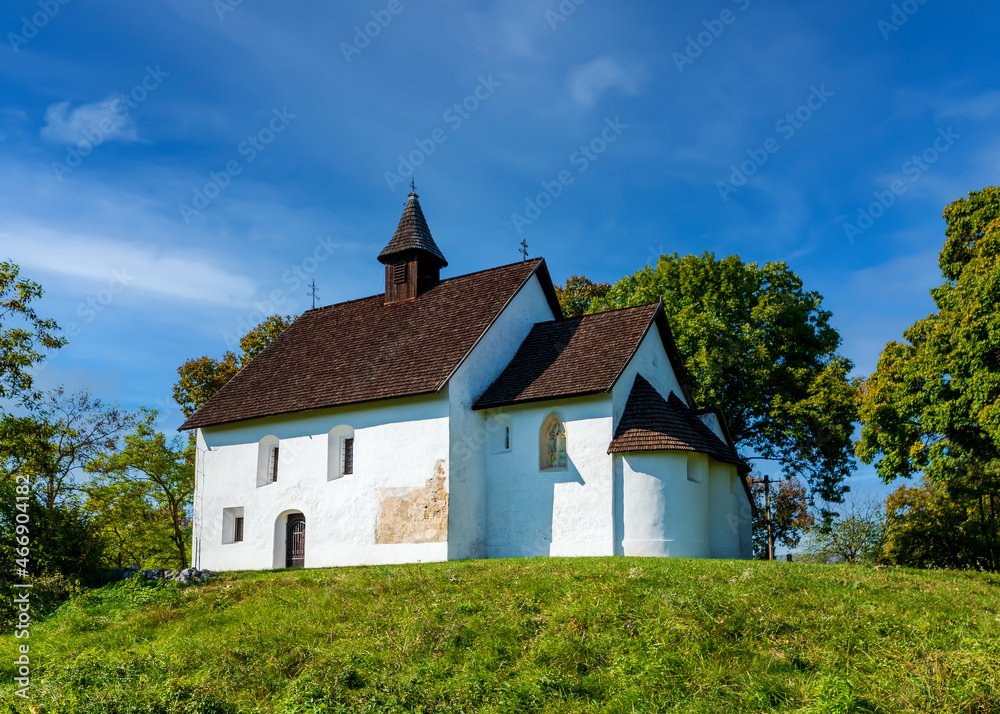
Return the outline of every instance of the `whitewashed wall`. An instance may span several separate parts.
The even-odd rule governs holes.
[[[447,395],[436,395],[257,420],[199,430],[196,506],[197,514],[193,548],[202,568],[225,570],[284,567],[284,519],[292,512],[302,512],[306,519],[306,567],[447,560],[447,542],[412,544],[376,544],[375,531],[384,489],[419,490],[440,474],[446,477],[449,442]],[[345,424],[355,429],[354,475],[329,480],[329,431]],[[279,472],[277,482],[257,487],[258,442],[269,434],[279,439]],[[224,544],[224,509],[244,508],[244,542]]]
[[[663,345],[658,328],[654,322],[635,354],[618,379],[612,390],[614,423],[616,427],[622,415],[637,374],[641,374],[665,399],[673,391],[683,402],[685,398]]]
[[[536,274],[524,285],[453,376],[448,386],[449,412],[451,423],[450,464],[450,492],[453,504],[449,525],[449,559],[479,558],[487,557],[487,472],[486,463],[489,434],[484,413],[472,411],[471,407],[509,363],[535,323],[553,320],[554,316]]]
[[[491,430],[498,436],[488,445],[487,468],[487,553],[488,557],[551,556],[593,556],[613,554],[612,459],[606,452],[612,437],[611,402],[609,395],[543,402],[489,411]],[[541,470],[540,465],[540,430],[547,417],[554,413],[563,421],[566,429],[568,465],[564,471]],[[511,426],[511,449],[504,452],[500,440],[505,423]]]
[[[710,553],[712,558],[741,558],[739,533],[740,525],[739,499],[745,497],[742,484],[739,480],[736,467],[731,465],[710,460],[709,512],[710,526]]]
[[[688,480],[688,462],[690,458],[694,470],[708,471],[708,456],[691,452],[660,452],[626,453],[616,457],[622,459],[623,525],[621,554],[639,556],[706,558],[710,556],[709,531],[709,478],[699,483]]]

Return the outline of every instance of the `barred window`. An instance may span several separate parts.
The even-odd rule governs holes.
[[[270,452],[268,467],[268,483],[273,483],[277,481],[278,473],[279,446],[271,446],[269,454]]]
[[[333,481],[353,475],[355,471],[354,460],[355,453],[354,446],[355,431],[352,426],[343,424],[332,428],[328,434],[328,444],[327,481]]]
[[[353,475],[354,451],[354,437],[344,437],[342,444],[342,454],[341,475]]]

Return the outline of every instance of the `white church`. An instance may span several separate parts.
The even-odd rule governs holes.
[[[197,445],[192,562],[196,567],[221,570],[407,563],[475,558],[614,555],[748,559],[752,554],[748,467],[737,455],[720,411],[695,408],[661,303],[572,318],[563,317],[545,262],[535,259],[442,279],[447,262],[430,233],[416,194],[411,193],[395,234],[378,257],[385,266],[384,293],[307,311],[184,423],[181,429],[196,430]]]

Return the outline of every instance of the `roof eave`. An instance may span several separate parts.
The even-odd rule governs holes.
[[[477,401],[472,407],[472,410],[478,411],[530,404],[534,404],[539,402],[559,400],[606,394],[610,394],[610,390],[602,388],[569,393],[562,393],[522,399],[508,400],[500,402],[491,402],[486,404],[482,404]]]
[[[188,425],[194,415],[192,415],[177,431],[226,425],[284,416],[328,409],[352,406],[363,404],[378,403],[390,400],[404,399],[431,395],[439,393],[439,388],[417,392],[411,392],[404,394],[394,395],[372,399],[355,400],[322,406],[308,407],[300,409],[264,414],[242,419],[235,419]]]
[[[555,319],[560,321],[563,317],[545,262],[544,258],[538,258],[538,263],[511,295],[489,323],[466,353],[438,385],[434,391],[439,391],[445,387],[483,340],[485,336],[501,316],[530,281],[534,277],[538,274],[541,287],[546,296]]]

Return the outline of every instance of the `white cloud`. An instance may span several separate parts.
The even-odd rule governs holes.
[[[236,306],[248,306],[258,287],[250,278],[232,273],[198,257],[173,255],[161,249],[89,235],[70,234],[35,226],[4,226],[2,231],[7,236],[3,241],[4,254],[22,267],[26,274],[35,275],[44,272],[81,279],[100,284],[108,283],[116,279],[127,284],[129,290],[142,291],[173,299]]]
[[[606,91],[615,88],[627,95],[634,95],[638,93],[638,71],[628,72],[612,57],[601,57],[589,63],[570,70],[568,81],[570,95],[577,104],[588,108],[593,106]]]
[[[95,144],[114,140],[129,142],[140,141],[127,105],[116,95],[112,95],[101,101],[83,105],[70,110],[70,102],[61,102],[49,106],[45,115],[45,124],[40,133],[41,137],[48,140],[73,144],[86,140]],[[99,142],[93,137],[101,137]]]
[[[956,117],[976,121],[988,121],[1000,116],[1000,91],[991,90],[979,95],[960,99],[938,101],[937,113],[939,120],[945,117]]]

